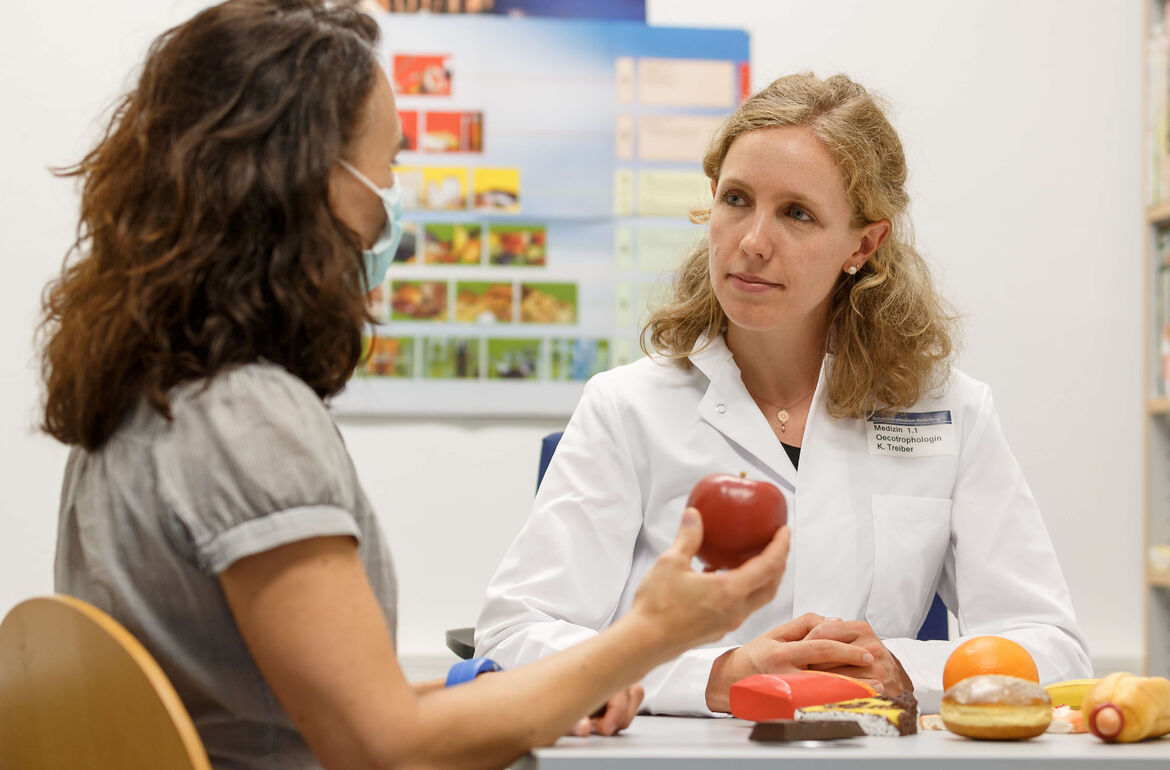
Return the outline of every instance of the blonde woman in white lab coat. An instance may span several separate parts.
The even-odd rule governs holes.
[[[1002,433],[988,387],[951,367],[951,318],[909,236],[905,160],[898,136],[871,95],[842,74],[825,80],[806,74],[781,78],[745,102],[717,132],[703,161],[713,194],[711,207],[692,214],[709,231],[678,271],[674,296],[650,318],[646,333],[654,355],[592,379],[564,434],[526,523],[490,583],[476,633],[477,652],[511,667],[588,639],[630,610],[638,582],[671,541],[692,485],[709,472],[743,472],[776,484],[786,497],[793,536],[789,565],[776,598],[719,642],[687,653],[646,676],[644,709],[657,713],[712,715],[727,711],[729,685],[744,676],[817,667],[872,681],[890,695],[912,688],[926,711],[939,708],[943,663],[962,638],[991,633],[1015,639],[1032,653],[1044,682],[1091,675],[1085,642],[1076,622],[1066,583],[1035,501]],[[960,639],[921,642],[914,637],[937,591],[957,618]],[[866,664],[851,664],[860,646]]]

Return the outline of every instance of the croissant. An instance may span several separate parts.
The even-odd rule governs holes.
[[[1102,678],[1084,698],[1081,711],[1091,731],[1105,742],[1132,742],[1160,736],[1170,733],[1170,680],[1162,677],[1139,677],[1126,672],[1117,672]]]

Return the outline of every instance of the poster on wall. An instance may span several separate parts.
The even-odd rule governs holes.
[[[331,406],[338,415],[499,416],[568,416],[589,376],[642,356],[638,342],[647,309],[668,287],[674,270],[702,233],[687,217],[690,209],[710,204],[710,188],[700,169],[701,156],[717,124],[748,95],[748,37],[744,31],[654,27],[636,22],[381,14],[383,65],[394,88],[405,140],[394,169],[403,192],[407,233],[383,284],[370,293],[375,323],[363,338],[370,357]]]
[[[371,10],[401,13],[474,13],[572,18],[615,19],[645,21],[645,0],[590,0],[586,3],[579,0],[362,0],[362,6]]]

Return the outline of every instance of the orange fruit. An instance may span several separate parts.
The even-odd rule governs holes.
[[[1024,647],[1006,638],[995,636],[980,636],[968,640],[959,645],[947,659],[943,673],[943,685],[944,691],[966,678],[979,675],[993,674],[1017,677],[1039,683],[1039,674],[1033,658]]]

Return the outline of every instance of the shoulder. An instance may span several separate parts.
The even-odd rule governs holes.
[[[192,411],[224,409],[235,410],[272,410],[280,408],[292,408],[309,413],[328,414],[322,401],[305,382],[278,365],[262,361],[233,367],[217,374],[211,379],[185,383],[175,388],[171,394],[172,409],[178,411]]]
[[[911,407],[902,411],[913,413],[932,412],[945,412],[957,423],[970,427],[982,421],[991,414],[993,410],[990,387],[985,383],[969,375],[957,367],[951,366],[946,371],[945,375],[938,378],[930,389]]]
[[[587,390],[602,391],[626,398],[655,393],[661,393],[663,389],[692,388],[700,385],[705,388],[708,381],[706,376],[696,367],[685,362],[658,356],[647,356],[630,363],[596,374],[588,383]]]
[[[709,386],[708,377],[695,367],[665,358],[645,357],[636,361],[595,375],[587,384],[571,421],[592,426],[606,425],[619,426],[626,433],[660,429],[664,421],[686,420],[685,415],[694,415]]]
[[[332,418],[323,402],[304,381],[277,365],[264,361],[230,368],[209,379],[184,384],[171,391],[172,435],[189,430],[210,430],[217,433],[246,436],[249,431],[258,430],[262,432],[280,431],[309,437],[317,441],[332,441],[334,437],[340,438]]]
[[[957,427],[964,446],[978,438],[995,418],[995,412],[991,389],[988,384],[973,377],[957,367],[951,366],[944,381],[915,405],[914,412],[946,412],[949,421]]]
[[[351,534],[357,531],[353,515],[358,497],[355,473],[340,435],[322,401],[303,381],[277,366],[263,362],[233,368],[209,380],[185,384],[171,391],[172,422],[162,430],[151,451],[160,495],[170,513],[190,532],[205,571],[220,572],[236,559],[292,540],[324,534]]]
[[[232,368],[209,380],[186,383],[171,391],[172,422],[163,431],[153,453],[160,469],[191,481],[196,477],[209,484],[214,481],[210,476],[268,478],[276,485],[280,477],[297,473],[322,474],[343,472],[350,464],[341,436],[323,402],[306,383],[277,365],[261,362]]]
[[[940,387],[941,397],[953,404],[960,405],[966,408],[973,408],[980,411],[990,408],[991,398],[991,389],[988,384],[971,376],[956,366],[951,366],[944,381]]]

